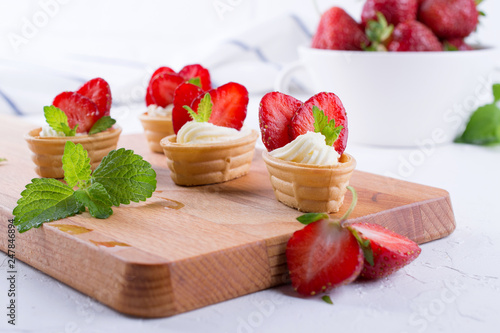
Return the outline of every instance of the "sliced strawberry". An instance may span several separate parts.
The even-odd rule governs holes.
[[[291,96],[278,92],[272,92],[266,94],[261,100],[259,108],[259,123],[262,136],[262,140],[268,151],[270,151],[282,147],[292,141],[292,139],[289,134],[289,129],[292,117],[300,106],[302,105],[302,102]]]
[[[153,99],[151,90],[149,88],[151,85],[151,83],[156,76],[162,74],[176,74],[174,70],[168,67],[159,67],[153,74],[150,79],[146,93],[146,98],[145,98],[147,107],[148,106],[154,104],[155,104],[154,99]]]
[[[296,112],[291,121],[290,130],[290,135],[292,140],[301,135],[310,131],[314,133],[314,119],[312,111],[313,106],[317,106],[319,109],[323,110],[329,121],[335,118],[335,126],[343,126],[338,139],[334,142],[333,147],[341,156],[347,146],[348,128],[347,115],[340,99],[333,93],[322,92],[313,96],[302,105]]]
[[[184,82],[183,78],[177,74],[162,73],[154,77],[148,89],[154,103],[152,103],[162,107],[165,107],[173,102],[174,92],[177,87]]]
[[[100,78],[94,78],[83,85],[77,92],[78,93],[92,100],[97,106],[99,112],[98,119],[104,116],[109,116],[112,102],[111,91],[108,83],[104,79]]]
[[[209,122],[215,125],[233,128],[240,130],[246,117],[248,101],[249,101],[247,89],[242,85],[234,82],[230,82],[215,89],[209,90],[211,98],[213,104],[212,111]],[[192,109],[197,111],[198,105],[203,97],[203,94],[194,100],[192,104]]]
[[[307,225],[302,229],[295,232],[287,243],[286,254],[288,267],[293,287],[302,295],[314,295],[320,292],[325,292],[332,288],[351,282],[357,278],[363,266],[363,253],[356,239],[349,230],[341,226],[339,222],[326,219],[322,219]]]
[[[414,242],[407,238],[377,224],[359,223],[349,224],[348,229],[354,229],[363,240],[369,240],[371,249],[373,254],[373,266],[367,261],[365,261],[361,276],[372,279],[375,278],[381,278],[389,275],[411,262],[418,257],[421,252],[420,247]]]
[[[207,69],[198,64],[194,64],[192,65],[188,65],[181,69],[181,70],[178,74],[182,77],[187,81],[193,78],[199,77],[201,82],[201,88],[205,91],[211,90],[211,80],[209,72]]]
[[[203,90],[197,86],[186,82],[177,87],[174,93],[174,98],[173,102],[174,106],[172,112],[172,123],[175,135],[185,123],[192,120],[188,112],[183,107],[184,105],[191,106],[194,99],[199,96],[203,94]]]
[[[72,129],[78,123],[77,133],[88,132],[94,124],[100,117],[97,105],[89,98],[75,92],[63,92],[55,97],[53,104],[64,112],[68,118],[68,124]]]

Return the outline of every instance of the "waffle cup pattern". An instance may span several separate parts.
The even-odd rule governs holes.
[[[87,151],[91,161],[92,171],[98,166],[104,156],[106,156],[111,150],[116,149],[119,136],[122,131],[120,127],[115,127],[107,131],[91,135],[87,135],[68,137],[40,137],[39,135],[41,128],[31,130],[25,137],[29,147],[32,152],[32,159],[36,166],[35,171],[40,177],[49,178],[64,178],[64,173],[62,166],[62,157],[66,141],[71,141],[76,144],[80,143]]]
[[[150,116],[146,113],[139,115],[139,119],[144,129],[150,150],[157,153],[163,153],[163,149],[160,144],[161,139],[170,135],[174,134],[173,128],[172,121],[171,117]]]
[[[350,155],[344,154],[340,157],[338,165],[332,166],[320,166],[304,164],[286,161],[273,157],[267,152],[263,152],[263,158],[267,166],[272,186],[277,200],[288,206],[303,212],[326,212],[331,213],[338,212],[343,203],[345,193],[354,169],[356,165],[355,159]]]
[[[253,129],[250,135],[233,141],[217,143],[197,144],[180,144],[176,143],[176,136],[174,135],[162,139],[160,143],[163,148],[171,174],[172,180],[178,185],[189,186],[213,184],[228,181],[242,176],[248,173],[254,153],[255,143],[258,137],[258,133]]]

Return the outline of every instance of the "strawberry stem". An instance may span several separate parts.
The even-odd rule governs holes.
[[[352,195],[352,199],[351,204],[349,208],[346,212],[341,218],[341,223],[346,220],[347,220],[350,215],[354,209],[357,203],[357,200],[358,198],[356,190],[351,186],[347,186],[347,190],[348,189],[351,191]]]

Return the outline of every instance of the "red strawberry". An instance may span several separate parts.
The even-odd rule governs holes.
[[[203,94],[203,90],[197,86],[186,82],[177,87],[174,93],[174,99],[173,101],[174,107],[172,111],[172,122],[175,135],[185,123],[192,120],[188,112],[182,107],[186,105],[191,106],[194,99],[202,94]]]
[[[209,71],[205,68],[198,64],[194,64],[192,65],[188,65],[181,69],[179,73],[180,76],[184,78],[184,80],[188,81],[192,78],[199,77],[201,82],[201,88],[205,91],[210,90],[211,88],[211,81]]]
[[[419,10],[418,19],[425,24],[439,37],[444,39],[457,38],[465,38],[477,27],[479,14],[474,0],[424,0],[421,5]]]
[[[64,92],[56,96],[52,104],[62,110],[68,118],[68,124],[72,129],[78,123],[77,133],[88,132],[94,124],[100,117],[97,105],[89,98],[75,92]]]
[[[336,127],[340,125],[343,127],[338,138],[333,145],[336,151],[341,155],[344,151],[347,145],[348,129],[347,115],[340,99],[333,93],[322,92],[313,96],[302,105],[296,112],[292,119],[290,127],[290,135],[292,140],[299,136],[299,135],[307,133],[309,131],[314,131],[314,119],[312,111],[313,106],[317,106],[319,109],[323,110],[329,121],[334,118]]]
[[[397,25],[393,33],[393,38],[388,47],[388,51],[396,51],[400,52],[413,51],[442,51],[442,46],[438,39],[428,27],[421,23],[416,21],[408,21]]]
[[[261,100],[259,110],[259,123],[262,136],[262,140],[268,151],[270,151],[282,147],[292,141],[289,131],[291,120],[296,111],[303,103],[291,96],[278,92],[269,92]]]
[[[369,20],[377,20],[377,12],[381,12],[385,17],[388,23],[396,26],[397,24],[412,20],[416,20],[418,7],[418,0],[367,0],[364,5],[361,17],[363,25],[366,25]]]
[[[369,41],[365,34],[356,21],[342,9],[338,7],[332,7],[322,15],[316,33],[313,38],[312,45],[313,48],[338,50],[362,50],[364,47],[369,45]]]
[[[326,219],[323,219],[312,223],[294,233],[288,242],[286,250],[287,263],[293,287],[302,295],[314,295],[320,292],[325,292],[332,288],[351,282],[357,278],[363,266],[363,253],[356,239],[348,229],[342,227],[339,222]]]
[[[183,78],[177,74],[161,73],[153,78],[148,88],[148,91],[150,94],[154,103],[155,104],[162,107],[165,107],[173,102],[174,92],[179,85],[184,82]]]
[[[168,67],[159,67],[153,74],[149,82],[147,91],[146,92],[146,98],[145,98],[147,107],[148,106],[154,104],[155,104],[152,94],[149,88],[151,85],[151,83],[156,76],[163,73],[168,74],[176,74],[175,71]]]
[[[449,39],[444,41],[444,46],[445,50],[450,51],[467,51],[472,50],[474,49],[463,40],[465,39],[457,38],[452,38],[454,39]]]
[[[109,116],[112,101],[111,92],[109,85],[104,79],[100,78],[95,78],[85,83],[77,92],[78,93],[92,100],[97,106],[99,112],[98,119],[104,116]]]
[[[364,267],[360,275],[366,278],[381,278],[389,275],[411,262],[418,257],[421,252],[420,248],[416,243],[405,237],[376,224],[358,223],[354,223],[346,227],[351,230],[355,230],[363,240],[369,240],[374,262],[373,266],[365,259]]]
[[[215,125],[233,128],[240,130],[246,117],[248,101],[249,101],[247,89],[242,85],[234,82],[230,82],[215,89],[213,89],[206,92],[210,94],[213,105],[209,122]],[[192,109],[197,110],[199,104],[204,95],[203,94],[195,99],[192,104]]]

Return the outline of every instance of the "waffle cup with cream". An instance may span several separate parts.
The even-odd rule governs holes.
[[[171,173],[171,177],[176,184],[186,186],[204,185],[225,182],[243,176],[248,173],[254,152],[255,143],[258,137],[258,132],[242,127],[245,118],[248,101],[248,94],[245,88],[241,85],[232,82],[212,90],[200,96],[191,103],[192,108],[187,106],[181,109],[174,109],[173,118],[174,124],[178,121],[184,122],[179,127],[177,134],[162,139],[160,143],[167,159],[167,163]],[[193,120],[185,122],[185,114],[190,116]],[[226,103],[229,98],[230,104]]]
[[[269,152],[263,152],[263,158],[265,162],[270,176],[270,180],[277,200],[288,206],[304,212],[324,212],[331,213],[338,212],[343,203],[345,194],[356,163],[355,159],[351,155],[344,153],[347,137],[347,120],[344,108],[337,96],[332,93],[319,93],[303,103],[292,97],[274,91],[264,96],[260,104],[259,117],[263,141]]]
[[[40,128],[34,129],[26,134],[25,138],[32,153],[32,159],[35,164],[35,171],[40,177],[51,178],[64,178],[64,172],[62,168],[62,157],[66,142],[71,141],[76,144],[80,143],[88,153],[91,162],[92,170],[98,166],[104,156],[117,147],[119,136],[122,130],[119,126],[114,126],[115,120],[110,117],[111,99],[111,92],[106,81],[100,78],[96,78],[86,82],[77,92],[63,92],[54,98],[53,105],[44,107],[44,113],[47,124]]]
[[[163,149],[160,144],[161,139],[170,135],[174,134],[172,118],[172,113],[175,104],[184,105],[184,100],[187,95],[186,90],[190,93],[189,98],[193,99],[205,91],[211,89],[210,75],[208,70],[197,64],[186,66],[177,73],[168,67],[160,67],[153,73],[148,86],[146,96],[146,100],[147,110],[138,117],[144,129],[145,134],[150,150],[157,153],[163,153]],[[180,86],[181,88],[177,98],[175,92]],[[189,82],[189,86],[185,87]]]

